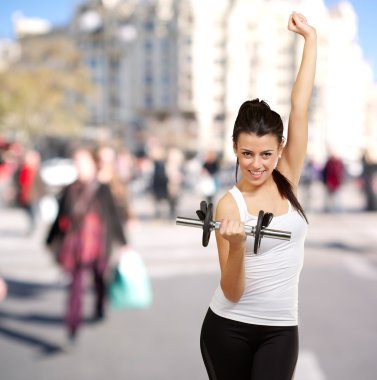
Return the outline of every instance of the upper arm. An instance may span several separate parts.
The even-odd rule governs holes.
[[[278,168],[291,182],[293,186],[297,186],[299,181],[306,154],[308,138],[308,110],[314,83],[316,64],[316,35],[313,31],[305,39],[301,63],[292,89],[291,98],[291,111],[289,117],[287,143],[284,149]]]
[[[240,220],[239,212],[236,204],[232,195],[228,192],[221,198],[217,206],[215,216],[215,221],[221,221],[225,219],[236,220]],[[229,252],[229,242],[225,239],[216,231],[216,240],[219,258],[219,262],[221,270],[223,269],[227,261]]]
[[[279,162],[278,167],[279,171],[289,179],[293,186],[297,186],[299,181],[302,169],[306,155],[308,139],[308,114],[307,109],[296,109],[293,105],[291,111],[289,118],[287,142],[283,151],[281,160]]]

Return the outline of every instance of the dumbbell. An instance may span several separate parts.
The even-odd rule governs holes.
[[[221,222],[212,220],[213,214],[213,204],[205,201],[201,201],[200,205],[200,209],[196,211],[199,219],[195,219],[177,216],[176,220],[176,224],[182,226],[201,228],[203,230],[202,239],[203,248],[207,246],[210,238],[211,232],[220,228]],[[273,218],[273,213],[266,213],[262,210],[259,210],[256,226],[245,225],[245,231],[246,235],[255,237],[254,246],[254,254],[257,254],[259,249],[262,237],[265,237],[284,240],[290,240],[291,236],[291,232],[279,230],[269,229],[267,228]]]

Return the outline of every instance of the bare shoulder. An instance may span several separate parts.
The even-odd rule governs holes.
[[[231,193],[227,192],[222,196],[218,202],[216,209],[216,220],[226,219],[240,220],[240,217],[237,205]]]

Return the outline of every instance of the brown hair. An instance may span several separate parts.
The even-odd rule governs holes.
[[[251,133],[255,134],[259,137],[269,134],[276,136],[279,145],[284,139],[283,134],[284,128],[282,120],[279,114],[272,110],[266,102],[257,98],[257,99],[247,101],[242,104],[239,110],[234,126],[232,139],[234,143],[237,143],[239,135],[242,133]],[[291,182],[281,173],[276,169],[274,169],[272,175],[281,196],[289,201],[301,216],[308,222],[306,215],[303,209],[293,191]],[[237,180],[238,169],[239,163],[237,158],[236,171],[236,182]]]

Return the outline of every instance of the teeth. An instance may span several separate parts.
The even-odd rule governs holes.
[[[264,172],[257,172],[249,171],[252,175],[257,176],[263,175],[261,174]]]

